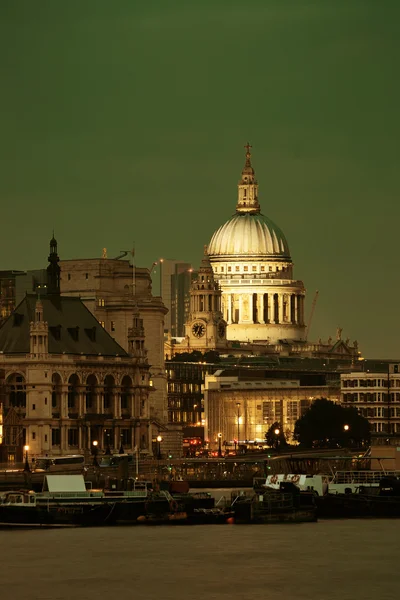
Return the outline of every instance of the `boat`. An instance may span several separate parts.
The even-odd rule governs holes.
[[[331,494],[316,498],[319,518],[364,518],[368,517],[379,518],[400,518],[400,479],[394,476],[386,476],[382,478],[377,486],[360,486],[357,492],[351,492]]]
[[[299,488],[292,482],[281,482],[279,489],[266,487],[261,491],[248,494],[241,494],[236,497],[232,503],[231,508],[234,513],[234,519],[235,523],[262,523],[266,524],[279,523],[296,523],[313,522],[317,521],[317,509],[313,492],[301,492]]]
[[[85,503],[63,504],[51,502],[43,503],[39,502],[36,492],[24,490],[20,491],[10,491],[3,493],[0,497],[0,528],[62,527],[95,526],[105,524],[113,510],[113,504],[100,504],[94,505]]]

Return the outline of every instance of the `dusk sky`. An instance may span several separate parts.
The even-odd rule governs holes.
[[[2,206],[0,253],[2,270],[46,267],[48,244],[54,227],[61,258],[100,258],[104,246],[112,258],[135,243],[137,265],[150,267],[160,256],[198,263],[212,234],[235,210],[238,181],[244,160],[244,145],[248,139],[253,147],[253,162],[259,183],[261,210],[284,230],[295,265],[295,277],[306,282],[308,315],[316,288],[320,292],[312,327],[312,339],[335,337],[337,326],[343,327],[343,338],[358,339],[363,356],[400,358],[399,280],[399,152],[400,128],[399,37],[400,0],[145,0],[65,0],[1,0],[0,7],[1,88],[0,101],[0,194]]]

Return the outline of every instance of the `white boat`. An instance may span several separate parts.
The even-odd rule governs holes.
[[[384,477],[392,476],[399,477],[400,473],[397,471],[375,471],[366,470],[362,471],[337,471],[333,475],[323,474],[310,475],[304,474],[276,474],[267,476],[267,478],[255,478],[254,485],[257,488],[266,488],[279,489],[282,482],[290,482],[295,484],[302,491],[314,491],[316,495],[322,496],[327,494],[352,493],[358,493],[366,488],[374,488],[379,487],[380,480]]]

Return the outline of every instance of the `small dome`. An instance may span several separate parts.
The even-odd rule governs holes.
[[[214,233],[208,247],[208,254],[211,259],[215,259],[219,256],[237,258],[263,258],[261,257],[286,259],[290,260],[290,253],[288,244],[282,231],[269,219],[260,213],[236,213],[223,225]]]

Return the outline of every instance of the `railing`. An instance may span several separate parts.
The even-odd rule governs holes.
[[[379,483],[382,478],[387,476],[392,477],[400,477],[400,471],[387,471],[381,470],[379,471],[337,471],[332,479],[331,483],[342,484],[364,484]]]

